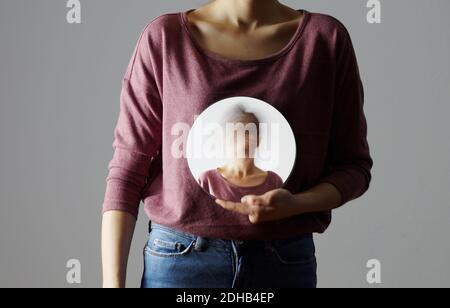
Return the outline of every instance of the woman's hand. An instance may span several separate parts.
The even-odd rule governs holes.
[[[228,210],[234,211],[248,216],[251,223],[278,220],[292,216],[309,213],[327,211],[340,207],[343,203],[341,194],[334,185],[327,183],[320,183],[310,189],[297,194],[293,194],[289,191],[283,188],[275,189],[267,192],[261,195],[247,195],[242,197],[241,202],[234,202],[216,199],[216,203]]]
[[[248,216],[251,223],[256,223],[268,221],[279,220],[288,217],[301,214],[300,207],[296,198],[291,192],[283,188],[279,188],[267,192],[261,195],[247,195],[242,197],[240,202],[235,202],[218,199],[215,200],[217,204],[228,210],[234,211]]]

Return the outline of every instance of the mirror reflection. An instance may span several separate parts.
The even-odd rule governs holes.
[[[188,145],[190,149],[188,156],[189,167],[197,182],[206,192],[219,199],[238,202],[242,196],[249,194],[262,194],[266,192],[283,186],[293,167],[296,155],[295,139],[289,124],[281,114],[274,107],[267,103],[251,97],[233,97],[219,101],[207,108],[196,120],[189,133],[188,140]]]

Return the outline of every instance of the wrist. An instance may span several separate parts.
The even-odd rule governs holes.
[[[108,279],[103,281],[103,288],[125,288],[125,283],[119,280],[110,280]]]
[[[307,192],[300,192],[302,193],[293,194],[293,209],[294,215],[298,215],[305,214],[311,211],[311,208],[314,208],[313,204],[311,199]]]
[[[110,274],[108,273],[103,275],[103,288],[125,288],[125,275],[123,274]]]
[[[303,214],[302,211],[302,198],[301,193],[296,193],[298,194],[293,194],[293,215],[298,215]]]
[[[293,207],[297,215],[302,214],[317,212],[329,211],[334,209],[338,207],[342,204],[340,192],[332,185],[327,183],[321,183],[316,186],[308,190],[295,194],[293,199],[295,204]]]

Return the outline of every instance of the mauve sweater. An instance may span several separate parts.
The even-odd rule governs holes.
[[[246,60],[226,58],[202,47],[194,38],[186,17],[188,10],[160,15],[149,22],[142,32],[124,76],[120,98],[120,112],[114,134],[114,154],[109,164],[103,212],[111,210],[126,211],[137,217],[140,201],[144,202],[145,211],[151,221],[199,236],[241,240],[262,239],[281,239],[313,232],[323,233],[331,222],[331,211],[304,214],[275,221],[251,224],[247,216],[224,209],[215,203],[215,198],[202,189],[190,171],[186,157],[176,158],[171,155],[171,147],[180,136],[170,133],[174,124],[185,123],[191,127],[196,116],[213,103],[221,99],[233,96],[248,96],[264,100],[281,112],[290,124],[296,138],[297,158],[293,170],[284,186],[294,194],[308,189],[322,182],[333,184],[342,196],[342,204],[361,196],[368,189],[371,178],[372,161],[367,140],[367,126],[363,108],[364,92],[355,53],[348,30],[338,19],[327,14],[304,11],[306,15],[288,44],[276,53],[263,58]]]
[[[249,194],[260,195],[277,188],[281,188],[283,185],[283,180],[279,175],[268,169],[265,181],[258,185],[248,186],[239,186],[233,183],[232,183],[219,173],[217,169],[211,169],[202,173],[199,177],[198,182],[203,189],[215,197],[224,200],[236,202],[240,202],[241,198],[245,195]]]

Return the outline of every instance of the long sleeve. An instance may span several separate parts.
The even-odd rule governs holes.
[[[148,25],[140,37],[123,79],[120,97],[120,111],[115,130],[113,143],[114,153],[108,167],[109,171],[106,181],[106,189],[103,206],[103,213],[110,210],[119,210],[129,212],[137,218],[143,190],[147,184],[153,159],[158,155],[162,141],[162,101],[155,75],[154,68],[155,63],[151,53],[153,47],[150,41]]]
[[[320,182],[326,182],[334,185],[340,191],[342,198],[341,205],[359,197],[368,189],[371,179],[371,170],[373,163],[370,153],[367,138],[367,124],[363,109],[364,101],[364,90],[353,45],[349,33],[341,22],[340,27],[336,34],[335,99],[334,103],[333,118],[330,137],[329,151],[327,156],[328,168],[327,172]]]

